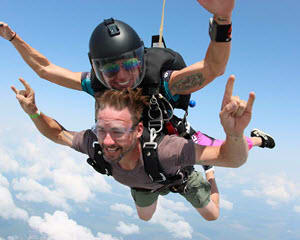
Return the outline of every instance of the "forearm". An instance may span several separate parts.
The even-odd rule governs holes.
[[[231,47],[231,41],[225,42],[218,42],[214,40],[211,40],[204,60],[204,65],[208,68],[208,72],[207,81],[209,82],[213,80],[224,73],[229,59]],[[231,24],[231,16],[226,17],[222,17],[218,16],[215,15],[213,19],[219,25],[226,25]]]
[[[48,66],[51,64],[45,56],[44,56],[35,49],[33,48],[28,44],[17,34],[13,40],[11,42],[17,50],[22,57],[25,62],[41,77],[43,76],[43,70]]]
[[[218,36],[216,42],[213,38],[209,45],[204,59],[183,69],[178,71],[174,71],[171,76],[169,82],[169,88],[172,95],[179,94],[190,94],[194,92],[199,90],[211,82],[217,77],[224,73],[229,59],[231,47],[231,41],[222,39],[228,34],[220,34],[220,32],[216,31],[218,33],[213,36]],[[214,17],[216,23],[219,25],[226,25],[231,23],[231,17],[222,17]]]
[[[205,165],[210,165],[223,167],[227,167],[236,168],[242,165],[246,162],[248,155],[248,145],[245,137],[232,137],[228,136],[221,146],[202,146],[198,144],[195,144],[196,160],[196,164]]]
[[[65,87],[77,90],[82,90],[81,85],[81,72],[73,72],[53,64],[43,55],[40,52],[33,48],[28,44],[17,34],[11,42],[20,54],[25,62],[38,74],[38,76],[49,81],[62,86]]]
[[[54,142],[62,145],[71,146],[72,144],[72,134],[68,132],[55,120],[42,113],[38,113],[40,114],[34,118],[31,117],[31,119],[40,133],[49,139]]]
[[[239,167],[245,163],[247,159],[248,155],[248,145],[245,136],[236,137],[234,136],[226,136],[226,141],[220,146],[219,155],[220,163],[226,167],[230,167],[235,168]]]

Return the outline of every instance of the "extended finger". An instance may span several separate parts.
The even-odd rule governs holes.
[[[19,78],[19,80],[24,86],[27,92],[28,91],[32,91],[31,87],[30,86],[23,78]]]
[[[247,102],[246,109],[245,111],[250,112],[252,112],[253,105],[255,100],[255,93],[253,92],[252,91],[249,95],[249,97]]]
[[[15,92],[16,96],[19,92],[20,91],[13,86],[11,86],[11,89]]]
[[[232,96],[233,89],[235,78],[235,76],[234,75],[230,75],[230,76],[227,81],[224,94],[222,104],[222,108],[229,102]]]

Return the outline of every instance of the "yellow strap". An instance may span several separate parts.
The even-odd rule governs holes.
[[[164,18],[164,12],[165,4],[165,0],[163,0],[163,6],[162,10],[161,23],[160,27],[159,42],[159,47],[162,47],[162,38],[163,32]]]

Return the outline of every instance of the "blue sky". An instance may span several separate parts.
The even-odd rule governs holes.
[[[39,239],[102,239],[106,240],[163,239],[233,239],[291,239],[300,239],[300,205],[300,153],[299,128],[300,118],[299,81],[300,33],[297,27],[300,3],[296,0],[282,1],[236,1],[233,17],[233,35],[231,56],[225,74],[202,90],[191,96],[198,104],[190,110],[189,119],[195,128],[217,138],[225,138],[218,118],[218,114],[226,80],[230,74],[236,74],[235,94],[247,99],[250,90],[256,93],[253,118],[245,134],[255,127],[271,133],[276,140],[277,147],[273,150],[257,148],[251,150],[247,163],[238,169],[216,168],[216,175],[221,197],[221,216],[216,222],[206,222],[179,196],[173,194],[159,200],[159,208],[151,222],[141,222],[138,218],[128,189],[109,178],[95,173],[85,162],[85,156],[64,147],[56,145],[39,135],[28,117],[24,114],[10,89],[10,85],[21,86],[16,79],[21,76],[28,81],[36,92],[37,105],[41,111],[53,117],[69,130],[81,130],[93,125],[93,99],[86,94],[56,86],[41,79],[25,64],[12,45],[7,41],[0,39],[1,64],[0,139],[0,240]],[[56,64],[74,71],[85,71],[90,69],[87,53],[89,37],[95,26],[105,18],[114,17],[122,20],[133,26],[144,41],[146,46],[150,45],[151,36],[159,33],[162,1],[113,0],[33,1],[15,1],[1,0],[1,21],[5,21],[26,41]],[[211,15],[195,1],[166,0],[164,35],[167,46],[181,53],[188,65],[204,58],[209,41],[208,32],[208,20]]]

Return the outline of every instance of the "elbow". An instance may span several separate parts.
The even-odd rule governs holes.
[[[206,215],[202,215],[205,220],[208,221],[214,221],[218,219],[220,214],[219,214],[220,212],[218,207],[218,210],[214,212],[210,212],[212,213]]]
[[[36,72],[37,74],[40,78],[48,80],[50,75],[50,74],[46,67],[41,67],[38,69],[36,69]]]
[[[208,74],[210,80],[211,78],[211,81],[215,79],[220,76],[222,76],[225,72],[226,68],[227,67],[222,64],[210,63],[206,63],[206,67]]]
[[[233,168],[238,168],[245,164],[247,160],[247,158],[243,158],[241,159],[242,158],[235,160],[237,161],[233,161],[230,163],[230,167]]]
[[[219,71],[215,73],[217,76],[217,77],[222,76],[225,72],[225,67],[221,69],[219,69]]]
[[[223,66],[220,67],[216,66],[211,66],[210,69],[210,75],[212,79],[214,79],[220,76],[222,76],[225,72],[226,68]]]

